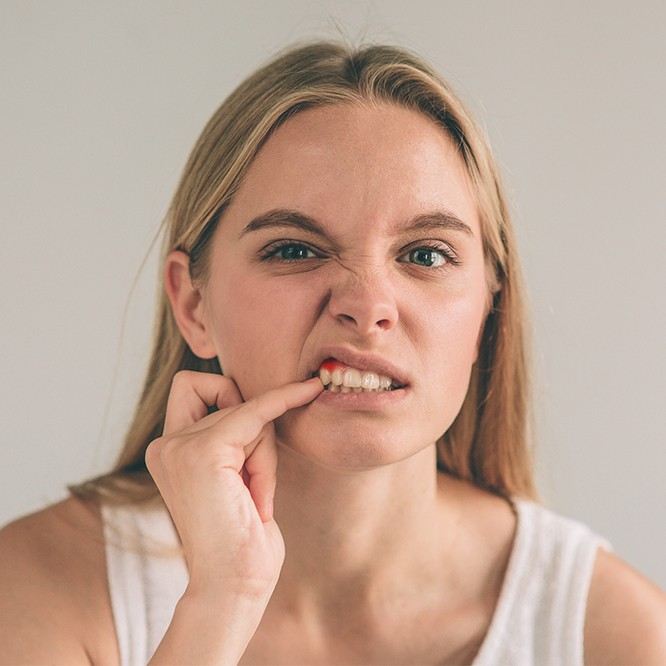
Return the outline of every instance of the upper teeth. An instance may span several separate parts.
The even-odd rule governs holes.
[[[357,369],[348,367],[337,367],[331,371],[322,367],[319,371],[319,375],[321,380],[324,385],[332,384],[338,386],[343,386],[351,388],[361,388],[369,390],[388,390],[392,384],[392,380],[390,377],[367,371],[361,371]]]

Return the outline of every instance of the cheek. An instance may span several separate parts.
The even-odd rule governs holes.
[[[435,308],[430,308],[427,326],[422,329],[427,331],[424,349],[429,350],[428,358],[423,358],[431,384],[441,387],[441,391],[450,397],[454,402],[462,404],[468,385],[472,367],[476,358],[478,334],[484,312],[483,296],[474,297],[469,294],[448,297]],[[439,395],[440,391],[434,391],[433,396]]]
[[[232,376],[246,399],[272,387],[293,379],[293,363],[300,355],[308,326],[307,312],[312,312],[312,305],[305,302],[303,294],[285,284],[270,284],[250,278],[246,278],[216,289],[211,298],[214,315],[214,333],[219,353],[219,359],[225,375]]]
[[[485,288],[481,280],[467,281],[450,289],[444,290],[438,296],[435,302],[431,302],[425,314],[430,322],[429,329],[433,340],[441,340],[449,349],[465,356],[465,352],[475,349],[479,325],[484,314],[485,304]]]

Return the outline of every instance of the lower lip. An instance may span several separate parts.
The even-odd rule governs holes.
[[[385,408],[400,404],[406,398],[408,391],[408,387],[390,391],[372,392],[361,391],[363,392],[336,393],[326,390],[322,391],[316,399],[310,404],[319,404],[323,406],[329,406],[346,409],[369,410],[376,410]]]

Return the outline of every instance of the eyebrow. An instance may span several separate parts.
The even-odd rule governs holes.
[[[251,232],[267,229],[287,227],[299,229],[321,237],[328,238],[327,232],[315,219],[299,211],[290,209],[273,209],[255,217],[245,226],[239,235],[239,239]],[[462,232],[472,237],[474,236],[471,228],[454,214],[447,210],[437,210],[417,215],[410,219],[405,226],[393,229],[395,235],[409,231],[422,231],[435,229]]]

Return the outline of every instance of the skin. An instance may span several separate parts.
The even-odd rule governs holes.
[[[165,273],[175,318],[193,352],[203,358],[218,357],[224,374],[234,379],[244,400],[291,381],[305,379],[315,367],[315,357],[322,344],[339,344],[384,355],[405,370],[413,382],[405,401],[381,411],[345,411],[313,404],[292,410],[275,421],[279,457],[274,515],[287,545],[282,573],[266,612],[267,619],[287,613],[313,643],[346,634],[351,626],[376,633],[389,617],[413,617],[418,611],[453,609],[486,592],[479,580],[487,572],[480,560],[478,545],[461,526],[475,520],[464,513],[465,485],[437,471],[435,442],[449,427],[462,407],[487,310],[488,296],[478,212],[464,164],[447,135],[433,121],[414,111],[395,106],[337,105],[299,112],[279,128],[261,148],[212,238],[211,280],[199,290],[190,284],[185,253],[173,251],[166,260]],[[275,208],[297,209],[317,219],[331,238],[330,242],[295,229],[260,230],[238,238],[242,229],[254,216]],[[393,235],[391,229],[404,226],[413,215],[446,207],[472,228],[473,237],[458,231],[432,230]],[[426,242],[436,241],[452,249],[461,264],[440,270],[410,252]],[[293,248],[276,256],[297,257],[295,262],[260,261],[261,251],[273,242],[286,239],[307,245],[313,252]],[[435,252],[435,262],[447,260]]]
[[[480,232],[462,166],[444,135],[416,113],[399,109],[328,108],[299,113],[275,133],[254,163],[214,239],[213,280],[201,294],[188,282],[186,254],[172,252],[165,267],[165,285],[178,325],[193,351],[204,359],[218,355],[225,373],[236,381],[245,399],[304,376],[319,344],[340,343],[378,351],[405,367],[415,380],[407,408],[378,414],[344,412],[334,416],[307,407],[280,418],[275,516],[285,538],[286,557],[281,575],[259,627],[240,663],[471,663],[487,630],[516,533],[512,514],[481,490],[435,472],[434,438],[448,427],[461,404],[475,354],[474,335],[483,316]],[[120,658],[108,592],[101,518],[73,497],[12,522],[0,529],[0,643],[6,663],[117,663]],[[586,664],[666,664],[666,593],[614,554],[599,550],[590,585],[584,632]],[[339,238],[340,249],[326,260],[285,268],[263,266],[255,261],[257,248],[282,236],[276,232],[238,242],[236,230],[258,212],[283,204],[318,216]],[[395,264],[396,255],[385,234],[387,227],[431,206],[446,204],[475,229],[469,242],[450,237],[463,261],[462,271],[432,276],[425,269]],[[292,232],[283,237],[310,240]]]

